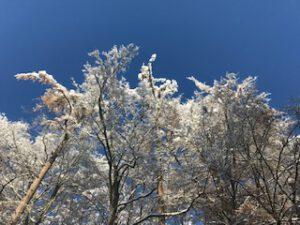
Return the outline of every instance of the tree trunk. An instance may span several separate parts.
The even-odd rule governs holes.
[[[26,208],[26,207],[36,192],[47,173],[50,169],[54,163],[59,154],[62,150],[65,144],[68,140],[69,138],[68,134],[65,134],[63,140],[53,153],[46,163],[44,165],[40,171],[39,174],[34,180],[27,191],[24,197],[22,198],[13,215],[12,218],[10,225],[16,225],[19,221],[19,220]]]
[[[108,223],[110,225],[116,225],[117,223],[118,213],[119,195],[119,183],[120,185],[118,170],[116,167],[113,167],[113,181],[111,186],[110,187],[110,215]]]
[[[159,176],[158,185],[158,209],[159,213],[165,213],[165,211],[164,198],[163,200],[164,194],[163,179],[162,175]],[[166,220],[165,216],[163,216],[159,218],[159,225],[164,225],[166,224]]]

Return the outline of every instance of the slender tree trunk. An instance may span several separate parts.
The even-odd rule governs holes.
[[[163,176],[161,175],[159,176],[158,185],[158,189],[157,187],[158,193],[158,209],[159,213],[165,213],[165,211],[164,198],[163,200],[164,195],[163,178]],[[163,215],[163,217],[159,218],[159,225],[165,225],[166,223],[166,219]]]
[[[115,225],[117,224],[118,212],[119,194],[119,184],[120,184],[118,171],[116,167],[113,167],[113,181],[111,186],[110,187],[110,215],[108,223],[110,225]]]
[[[40,171],[38,175],[34,180],[25,194],[26,195],[22,198],[13,215],[12,218],[10,225],[17,225],[28,204],[29,203],[36,192],[47,173],[53,165],[60,152],[61,152],[69,138],[69,134],[65,134],[63,140],[53,153],[46,163],[44,165]]]

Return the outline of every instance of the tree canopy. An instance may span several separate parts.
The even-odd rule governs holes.
[[[93,225],[98,224],[121,225],[154,224],[213,224],[222,225],[265,224],[300,224],[300,162],[299,111],[297,107],[289,112],[283,112],[271,107],[268,93],[258,91],[256,87],[256,77],[250,77],[239,81],[237,74],[229,73],[211,86],[201,82],[194,77],[189,77],[196,87],[195,95],[185,100],[178,92],[177,81],[155,76],[152,67],[156,59],[155,53],[140,69],[137,87],[131,87],[124,76],[126,69],[139,50],[134,44],[126,46],[114,47],[108,52],[95,51],[89,54],[95,61],[84,66],[84,79],[82,83],[73,82],[73,90],[57,82],[53,76],[44,71],[16,74],[17,80],[30,80],[47,86],[47,88],[34,109],[37,115],[34,123],[9,121],[5,114],[0,114],[0,224],[48,224],[82,224]]]

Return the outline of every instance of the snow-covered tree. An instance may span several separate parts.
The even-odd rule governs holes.
[[[53,76],[44,71],[18,74],[16,79],[36,81],[48,86],[35,109],[38,115],[36,120],[31,124],[21,121],[12,123],[4,114],[0,114],[0,219],[2,224],[107,224],[111,225],[126,224],[196,224],[200,222],[204,224],[298,224],[300,216],[299,174],[300,156],[298,129],[298,118],[270,107],[268,94],[259,92],[256,87],[256,78],[250,76],[240,82],[235,74],[228,74],[219,81],[210,86],[199,81],[194,77],[188,77],[198,89],[190,99],[183,99],[178,93],[177,81],[155,76],[152,68],[157,54],[152,55],[149,61],[141,67],[136,87],[131,87],[124,77],[125,72],[138,50],[134,44],[119,47],[115,46],[110,51],[101,53],[97,51],[90,53],[95,62],[84,65],[84,81],[78,85],[74,80],[72,90],[57,82]]]

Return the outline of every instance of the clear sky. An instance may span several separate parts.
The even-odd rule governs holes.
[[[144,62],[154,53],[158,54],[157,62],[154,69],[157,75],[176,79],[181,87],[180,91],[187,96],[192,95],[194,88],[192,83],[184,78],[191,75],[209,84],[227,72],[236,72],[242,77],[249,75],[259,76],[259,89],[272,93],[272,105],[277,106],[282,106],[288,103],[291,97],[300,96],[300,0],[150,0],[10,0],[0,0],[0,112],[5,112],[10,119],[26,119],[31,117],[30,109],[43,89],[37,84],[16,81],[13,76],[17,73],[44,70],[51,74],[55,75],[57,79],[65,84],[69,83],[71,76],[80,81],[82,77],[81,69],[84,63],[88,60],[87,53],[95,49],[108,50],[112,45],[134,43],[140,46],[140,53],[133,63],[127,77],[134,82],[140,66]]]

